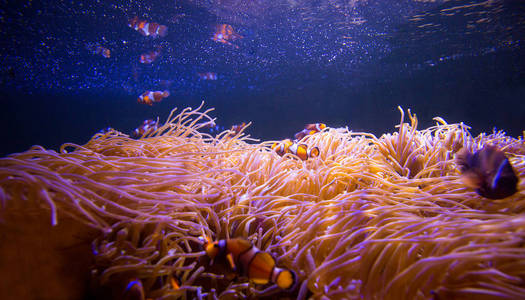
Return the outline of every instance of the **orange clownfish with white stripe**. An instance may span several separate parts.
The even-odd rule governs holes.
[[[229,138],[231,138],[235,136],[241,132],[247,125],[245,122],[240,123],[242,124],[238,124],[232,125],[232,127],[230,129],[230,133],[227,135],[225,135]]]
[[[129,281],[121,295],[119,299],[130,300],[145,300],[145,294],[141,279],[133,278],[129,280]]]
[[[168,97],[170,95],[169,91],[165,90],[166,91],[147,91],[140,95],[137,99],[138,103],[145,104],[152,106],[153,103],[155,103],[159,102],[164,98]]]
[[[151,51],[140,55],[139,62],[143,64],[150,64],[156,60],[160,54],[160,51],[158,50],[154,50],[156,51]]]
[[[322,123],[315,123],[311,124],[307,124],[303,130],[295,134],[295,139],[300,140],[305,136],[314,134],[323,130],[326,128],[326,124]]]
[[[314,158],[318,156],[320,152],[318,147],[308,148],[307,144],[300,144],[292,142],[289,138],[280,142],[276,142],[272,145],[272,149],[275,150],[278,155],[282,156],[287,153],[291,153],[299,157],[303,161],[309,158]]]
[[[111,56],[111,51],[107,48],[100,46],[96,46],[94,50],[93,51],[94,54],[98,54],[106,58],[110,58]]]
[[[127,284],[124,289],[121,293],[114,293],[115,299],[128,300],[150,300],[153,298],[146,298],[144,288],[141,280],[137,278],[130,278]],[[174,276],[169,276],[171,289],[175,291],[179,290],[181,285],[180,279]]]
[[[202,72],[197,74],[200,80],[217,80],[218,78],[217,73],[211,72]]]
[[[167,26],[158,24],[159,23],[151,23],[144,20],[139,19],[138,17],[135,17],[128,22],[128,26],[139,32],[141,35],[146,36],[150,36],[154,38],[158,37],[158,36],[162,37],[166,36],[167,32]]]
[[[235,32],[232,26],[228,24],[218,24],[216,27],[212,40],[218,42],[232,46],[236,48],[240,48],[236,45],[231,43],[230,41],[243,38],[244,37]]]
[[[209,258],[214,259],[218,257],[225,257],[232,268],[234,270],[240,274],[249,278],[249,280],[256,284],[263,284],[274,283],[280,288],[286,290],[292,290],[295,286],[297,277],[295,273],[288,269],[277,267],[275,260],[268,252],[264,252],[257,248],[248,240],[241,238],[235,238],[231,239],[225,239],[213,242],[208,239],[204,244],[204,249]]]
[[[108,48],[104,47],[99,44],[94,44],[88,43],[87,45],[86,43],[86,48],[94,54],[103,56],[105,58],[110,58],[111,56],[111,52]]]
[[[150,119],[144,120],[143,124],[137,128],[131,133],[131,137],[134,138],[139,138],[152,133],[156,131],[158,128],[159,122],[157,117],[157,120],[154,120]]]

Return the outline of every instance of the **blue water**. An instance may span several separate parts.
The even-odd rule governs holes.
[[[3,1],[0,7],[0,95],[1,106],[0,155],[27,150],[33,143],[53,148],[65,142],[85,143],[96,131],[109,126],[128,133],[148,118],[165,118],[173,107],[197,106],[203,99],[208,107],[216,107],[217,123],[225,127],[244,121],[254,123],[247,133],[264,140],[292,137],[304,124],[321,121],[333,127],[346,126],[354,130],[380,134],[393,131],[399,117],[398,104],[417,113],[422,128],[431,125],[432,116],[440,116],[449,122],[464,122],[471,126],[473,134],[501,129],[514,136],[521,135],[525,127],[525,1],[389,1],[288,0],[276,1],[207,0],[203,1]],[[128,26],[128,21],[134,17],[166,25],[169,34],[156,38],[143,36]],[[217,24],[229,24],[242,38],[231,42],[238,47],[211,40]],[[151,107],[137,103],[137,97],[147,90],[169,90],[172,95]],[[140,64],[140,55],[158,49],[161,54],[152,64]],[[205,72],[217,73],[218,80],[201,80],[197,74]],[[110,49],[111,56],[106,58],[92,50],[98,46]]]

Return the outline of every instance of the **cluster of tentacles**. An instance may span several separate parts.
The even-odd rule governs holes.
[[[422,130],[417,130],[417,117],[408,112],[410,123],[404,123],[404,111],[397,132],[378,137],[341,128],[328,128],[303,140],[308,146],[320,148],[320,156],[303,162],[290,153],[280,157],[270,149],[273,141],[258,143],[241,132],[234,137],[227,131],[215,136],[199,132],[211,119],[201,107],[172,114],[158,130],[137,140],[115,131],[95,135],[85,146],[66,144],[57,152],[38,147],[0,159],[0,198],[2,217],[23,215],[30,210],[44,211],[50,224],[68,222],[85,226],[91,247],[90,292],[119,296],[132,280],[139,281],[145,298],[160,299],[193,298],[221,299],[272,296],[278,295],[297,298],[415,299],[422,298],[450,299],[499,297],[516,299],[525,296],[525,144],[522,138],[516,139],[499,132],[472,137],[464,124],[449,124],[437,117],[435,126]],[[227,266],[210,263],[202,250],[201,235],[217,239],[243,237],[275,257],[278,265],[294,270],[298,276],[298,287],[292,292],[284,292],[273,286],[256,286],[243,277],[233,276]],[[496,145],[505,152],[520,179],[517,194],[501,200],[484,199],[462,183],[453,157],[460,148],[478,149],[488,144]]]

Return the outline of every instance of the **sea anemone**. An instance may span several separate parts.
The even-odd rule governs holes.
[[[264,296],[327,299],[414,299],[521,298],[525,293],[525,180],[524,138],[515,139],[500,132],[473,138],[464,124],[450,124],[436,117],[436,126],[417,131],[417,118],[408,111],[410,124],[404,123],[404,110],[397,133],[380,136],[331,127],[302,140],[309,146],[321,149],[319,157],[303,161],[291,154],[281,157],[271,150],[272,141],[259,143],[241,132],[233,136],[228,130],[214,137],[199,130],[213,120],[201,106],[195,109],[186,108],[176,115],[174,110],[163,126],[137,140],[115,130],[95,135],[86,145],[64,144],[58,152],[38,147],[0,159],[0,194],[3,240],[0,250],[3,282],[9,286],[9,294],[31,299],[33,290],[59,300],[86,296],[114,298],[137,291],[152,299],[203,298],[255,298]],[[293,291],[282,291],[274,286],[256,286],[243,277],[232,276],[229,267],[207,261],[200,238],[204,235],[216,239],[240,237],[250,240],[256,247],[273,255],[279,266],[294,270],[298,277],[298,287]],[[459,148],[477,149],[487,144],[499,146],[506,153],[520,180],[517,193],[504,199],[491,200],[481,197],[462,183],[454,157]],[[18,275],[26,277],[23,285],[15,284]],[[65,266],[77,271],[65,274]],[[5,258],[19,252],[15,259]]]

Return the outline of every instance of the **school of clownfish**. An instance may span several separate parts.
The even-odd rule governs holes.
[[[303,130],[295,134],[295,141],[288,139],[273,144],[272,148],[278,155],[282,156],[288,153],[295,155],[302,160],[319,156],[319,149],[316,147],[308,148],[307,144],[300,144],[297,142],[304,137],[322,131],[327,125],[320,123],[315,124],[307,124]],[[128,21],[128,26],[138,32],[143,36],[152,38],[163,37],[167,36],[168,27],[154,22],[150,22],[134,17]],[[236,48],[240,47],[231,42],[243,38],[243,36],[237,33],[230,24],[217,24],[211,40]],[[170,96],[169,90],[159,91],[148,90],[141,94],[137,99],[138,103],[151,106]],[[155,131],[158,127],[158,121],[150,120],[145,120],[142,125],[137,128],[132,132],[131,136],[135,138],[139,138]],[[140,55],[139,60],[140,64],[152,64],[161,54],[160,47],[155,50]],[[107,58],[110,58],[110,50],[98,44],[88,48],[95,54],[99,54]],[[197,74],[200,80],[217,80],[218,76],[215,72],[198,72]],[[247,125],[244,123],[237,125],[233,125],[228,136],[233,136],[242,130]],[[218,131],[219,127],[214,125],[209,131]]]
[[[284,290],[293,290],[297,284],[297,277],[294,271],[284,268],[278,267],[275,259],[270,253],[260,250],[249,241],[242,238],[233,238],[214,241],[210,238],[203,236],[201,245],[211,263],[217,260],[224,260],[233,272],[248,279],[255,284],[274,284]],[[517,192],[518,178],[505,154],[495,146],[487,146],[473,153],[463,150],[459,152],[456,161],[460,168],[463,182],[482,196],[491,199],[499,199],[507,197]],[[323,123],[313,123],[308,125],[294,135],[294,140],[288,139],[274,143],[271,148],[277,155],[282,156],[289,154],[304,161],[318,157],[320,152],[319,147],[308,147],[302,140],[322,131],[328,127]],[[167,26],[156,23],[150,23],[135,17],[129,21],[129,26],[144,36],[149,36],[154,38],[167,36]],[[237,48],[232,42],[243,37],[234,31],[231,25],[225,24],[218,24],[211,40]],[[123,293],[124,299],[145,299],[143,286],[140,280],[133,278],[128,282]],[[141,138],[156,131],[159,127],[158,120],[147,119],[129,135],[134,138]],[[150,106],[169,96],[171,92],[166,91],[146,91],[138,97],[138,102]],[[143,64],[152,64],[160,55],[160,49],[140,55],[139,61]],[[110,50],[99,45],[92,45],[88,47],[94,53],[110,58]],[[239,133],[247,126],[244,122],[231,127],[226,137],[232,138]],[[217,80],[217,74],[212,72],[196,73],[201,80]],[[170,280],[172,288],[176,290],[180,288],[180,279],[172,276]],[[222,128],[214,123],[210,123],[206,128],[211,132],[219,132]]]
[[[271,147],[278,155],[282,156],[288,153],[295,155],[302,160],[319,156],[319,149],[316,147],[308,148],[306,144],[300,144],[297,142],[304,137],[311,134],[322,131],[327,125],[320,123],[314,124],[307,124],[304,129],[296,134],[294,141],[287,139],[276,143]],[[140,19],[136,16],[128,21],[128,26],[144,36],[154,38],[167,36],[168,27],[161,24]],[[237,33],[230,24],[217,24],[211,40],[236,48],[240,47],[233,42],[244,37]],[[151,106],[170,96],[169,90],[159,91],[148,90],[138,96],[137,102]],[[135,138],[139,138],[155,131],[158,127],[158,121],[150,120],[145,120],[142,125],[137,128],[132,132],[131,136]],[[140,64],[152,64],[161,54],[161,50],[159,46],[157,49],[140,55],[139,60]],[[106,58],[110,58],[110,50],[100,45],[89,45],[89,49],[95,54],[99,54]],[[200,80],[218,80],[218,75],[214,72],[198,72],[197,75]],[[247,125],[244,123],[237,125],[233,125],[228,136],[233,136],[242,130]],[[219,127],[214,125],[209,131],[218,131]]]
[[[488,145],[474,152],[471,152],[464,148],[459,151],[456,158],[456,162],[461,172],[461,178],[465,185],[475,190],[479,195],[489,199],[501,199],[512,195],[517,192],[518,178],[510,162],[503,151],[492,145]],[[294,135],[295,140],[287,139],[275,143],[271,146],[273,151],[280,156],[290,154],[304,161],[319,156],[320,151],[317,146],[309,148],[307,145],[301,142],[304,138],[320,132],[327,128],[326,124],[322,123],[305,124],[305,128]],[[140,138],[155,131],[159,128],[158,117],[157,120],[146,119],[142,124],[132,132],[130,136],[134,138]],[[233,138],[248,126],[243,122],[240,124],[236,124],[231,127],[225,138]],[[208,129],[210,133],[218,133],[225,128],[211,122],[201,128]],[[101,134],[113,129],[108,127],[100,131]]]
[[[157,23],[145,21],[136,16],[128,21],[128,26],[136,31],[143,36],[152,38],[165,37],[168,32],[168,26]],[[217,24],[211,38],[213,41],[227,45],[238,49],[239,46],[231,42],[244,37],[236,32],[230,24]],[[137,98],[137,103],[144,104],[151,106],[169,96],[169,91],[157,91],[147,90]],[[162,52],[159,46],[157,49],[143,53],[139,57],[139,62],[146,65],[151,64],[160,57]],[[99,55],[105,58],[111,58],[111,50],[99,44],[87,44],[86,48],[95,55]],[[207,71],[205,72],[197,72],[197,75],[200,80],[210,81],[214,81],[218,79],[218,75],[214,72]],[[186,16],[183,14],[178,17]]]
[[[510,162],[503,151],[492,145],[488,145],[472,153],[464,148],[459,151],[457,155],[456,160],[461,172],[461,178],[465,185],[473,189],[480,195],[489,199],[501,199],[513,195],[517,190],[518,178]],[[273,144],[272,149],[280,156],[287,154],[291,154],[304,161],[319,156],[320,151],[317,146],[309,148],[306,144],[300,143],[304,138],[322,131],[328,127],[323,123],[313,123],[305,125],[305,128],[294,135],[295,140],[287,139]],[[142,125],[137,128],[131,133],[131,137],[136,138],[141,138],[157,130],[159,126],[158,120],[145,120]],[[243,122],[240,124],[235,124],[230,128],[226,138],[232,138],[238,134],[247,127],[247,123]],[[211,122],[202,128],[208,129],[210,133],[217,133],[225,128]],[[107,128],[100,131],[103,133],[112,129]]]
[[[457,160],[462,172],[462,179],[466,185],[475,189],[478,194],[487,198],[494,199],[504,198],[516,192],[517,178],[508,160],[502,151],[492,146],[481,149],[474,153],[470,153],[465,150],[459,153]],[[287,154],[292,154],[303,160],[317,157],[320,153],[318,147],[309,148],[305,143],[298,143],[305,137],[323,131],[327,125],[323,123],[306,124],[304,129],[296,133],[293,140],[287,139],[273,144],[272,149],[280,156]],[[154,22],[150,22],[134,17],[128,21],[128,26],[146,37],[166,37],[168,27]],[[216,24],[211,40],[236,48],[240,47],[232,42],[244,37],[239,34],[228,24]],[[150,106],[161,101],[171,94],[168,90],[162,91],[146,91],[137,98],[138,103],[145,104]],[[131,134],[134,138],[138,138],[155,131],[158,127],[158,118],[157,121],[147,120]],[[161,54],[160,48],[140,55],[139,62],[143,64],[152,64]],[[93,53],[107,58],[111,58],[111,50],[98,44],[86,46]],[[217,80],[218,76],[213,72],[198,72],[197,74],[200,80]],[[247,125],[244,123],[231,126],[230,132],[226,137],[232,137],[239,133]],[[211,131],[218,130],[219,126],[215,126]]]
[[[275,258],[268,252],[260,250],[248,240],[243,238],[234,238],[214,240],[204,234],[199,238],[201,245],[210,265],[219,260],[229,268],[224,270],[225,275],[232,275],[242,277],[257,285],[263,285],[272,284],[285,291],[293,291],[297,286],[297,274],[292,270],[278,266]],[[512,195],[517,192],[518,178],[510,162],[503,151],[492,145],[488,145],[474,152],[463,149],[459,151],[456,160],[461,172],[461,177],[466,186],[472,188],[480,195],[489,199],[501,199]],[[323,123],[306,124],[304,129],[296,133],[294,142],[289,139],[280,142],[276,142],[272,147],[278,155],[292,154],[303,160],[318,157],[319,151],[318,147],[309,148],[304,144],[300,143],[303,139],[320,132],[328,127]],[[145,299],[142,283],[138,278],[132,278],[128,280],[127,285],[123,293],[124,299]],[[151,120],[146,120],[141,127],[137,128],[134,133],[135,137],[140,137],[152,132],[158,128],[158,118],[157,121]],[[241,132],[248,125],[244,122],[231,127],[229,136],[232,137]],[[177,290],[181,287],[181,280],[172,274],[169,279],[172,289]],[[218,126],[212,121],[207,128],[214,128]]]

